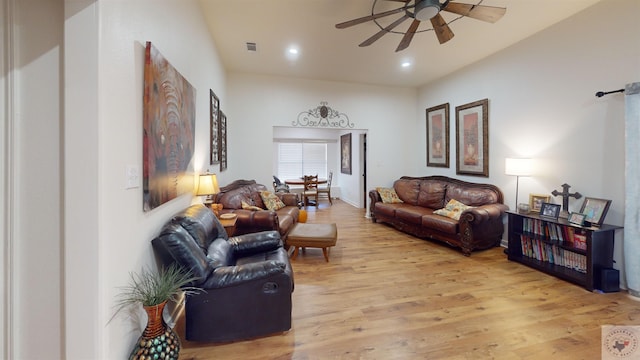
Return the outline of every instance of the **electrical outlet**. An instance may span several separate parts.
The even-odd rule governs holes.
[[[125,180],[126,184],[125,189],[130,189],[139,187],[139,167],[135,165],[127,165],[125,172]]]

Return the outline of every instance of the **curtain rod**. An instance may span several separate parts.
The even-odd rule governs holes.
[[[614,93],[624,92],[626,90],[624,89],[618,89],[620,90],[609,91],[607,92],[599,91],[594,95],[597,97],[602,97],[602,96]]]

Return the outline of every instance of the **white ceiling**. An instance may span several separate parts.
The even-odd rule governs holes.
[[[504,18],[493,24],[464,17],[449,24],[456,37],[443,45],[439,44],[433,31],[429,23],[422,23],[410,46],[401,52],[394,52],[403,35],[389,33],[370,46],[361,48],[357,45],[381,29],[371,21],[345,29],[335,29],[335,24],[371,14],[375,2],[375,13],[403,5],[399,2],[385,0],[200,0],[205,16],[226,71],[235,72],[395,86],[420,86],[488,56],[554,24],[601,0],[483,0],[481,5],[507,7]],[[296,60],[290,59],[285,50],[293,44],[301,50]],[[247,52],[246,42],[256,42],[257,52]],[[383,18],[383,27],[401,15],[394,15]],[[442,11],[443,18],[449,22],[458,16]],[[412,21],[407,20],[395,30],[404,31]],[[412,61],[412,67],[403,69],[400,65],[404,61]],[[461,0],[456,2],[478,4],[479,0]]]

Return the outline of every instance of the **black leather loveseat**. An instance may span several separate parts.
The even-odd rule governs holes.
[[[291,296],[293,289],[293,272],[278,231],[267,231],[228,238],[224,228],[210,210],[199,203],[190,207],[174,216],[163,228],[152,244],[158,262],[164,267],[176,263],[200,279],[191,285],[205,289],[201,294],[187,296],[185,308],[185,337],[189,341],[223,342],[247,339],[286,331],[291,328]]]

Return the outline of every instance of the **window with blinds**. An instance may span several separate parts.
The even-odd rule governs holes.
[[[304,175],[313,175],[317,174],[320,178],[327,178],[327,144],[314,142],[280,142],[277,148],[277,175],[281,180],[301,178]]]

